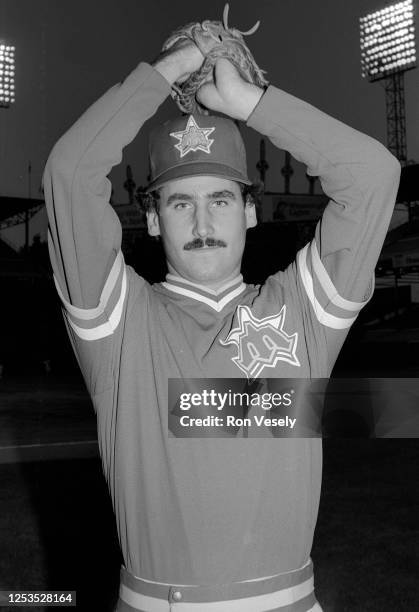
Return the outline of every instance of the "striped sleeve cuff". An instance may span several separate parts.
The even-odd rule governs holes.
[[[64,307],[65,315],[70,326],[78,337],[87,341],[92,341],[104,338],[112,334],[117,328],[121,319],[122,314],[127,292],[127,274],[122,251],[119,251],[105,284],[97,307],[89,309],[84,309],[76,307],[69,303],[64,297],[55,275],[54,280],[56,288]]]
[[[351,301],[340,296],[328,274],[320,258],[315,239],[298,252],[297,258],[300,277],[308,298],[312,306],[317,319],[322,324],[331,328],[340,330],[349,328],[356,319],[360,311],[368,302],[372,296],[374,288],[374,277],[372,280],[372,287],[371,292],[367,300],[360,302]]]

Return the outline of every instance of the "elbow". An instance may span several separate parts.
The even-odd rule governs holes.
[[[56,181],[58,177],[62,176],[62,170],[58,166],[56,158],[50,154],[45,165],[42,177],[42,185],[45,196],[51,191],[53,185]]]
[[[385,146],[378,142],[377,143],[373,150],[370,151],[370,158],[365,167],[369,182],[373,183],[377,186],[387,186],[389,189],[392,188],[398,187],[400,181],[401,171],[401,166],[400,162]]]
[[[61,146],[60,145],[60,141],[58,141],[51,150],[46,163],[46,168],[51,171],[53,171],[57,169],[63,165],[65,158],[65,156]]]
[[[54,146],[47,159],[44,170],[43,180],[50,179],[54,179],[58,177],[68,176],[71,171],[71,167],[72,161],[66,153],[65,147],[62,146],[61,141],[58,141]]]
[[[396,191],[396,194],[399,186],[401,174],[401,165],[399,160],[395,156],[388,152],[388,155],[386,165],[386,181],[388,181],[389,185],[393,187]]]
[[[401,172],[401,165],[399,160],[392,154],[386,149],[387,155],[387,163],[386,161],[387,167],[388,165],[387,172],[396,180],[400,180]]]
[[[43,176],[43,181],[44,183],[49,179],[53,177],[56,173],[56,159],[52,151],[49,155],[46,162],[44,169]]]
[[[375,164],[381,169],[382,173],[391,178],[395,180],[399,180],[401,172],[401,165],[399,160],[381,143],[377,142],[377,147],[374,156]]]

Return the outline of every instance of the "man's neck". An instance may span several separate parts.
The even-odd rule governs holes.
[[[179,274],[174,271],[170,271],[166,278],[169,282],[172,279],[180,280],[184,282],[189,285],[194,286],[205,289],[209,291],[219,292],[219,291],[236,282],[242,280],[242,274],[233,274],[221,280],[213,281],[200,281],[189,279]]]

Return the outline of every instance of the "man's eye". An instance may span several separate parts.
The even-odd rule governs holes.
[[[214,201],[213,204],[216,207],[223,207],[228,206],[228,202],[223,200],[217,200],[219,201]]]
[[[176,203],[174,207],[176,209],[184,209],[190,206],[190,203],[186,202],[178,202],[180,203]]]

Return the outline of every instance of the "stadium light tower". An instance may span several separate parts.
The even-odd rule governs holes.
[[[415,27],[413,0],[405,0],[390,5],[360,18],[361,71],[362,77],[367,78],[370,82],[383,80],[386,94],[387,124],[387,144],[389,149],[399,160],[402,164],[407,162],[404,89],[404,73],[408,70],[416,67]]]
[[[1,41],[0,42],[0,107],[7,108],[15,101],[15,87],[14,83],[15,69],[15,63],[14,56],[16,47],[8,45]]]

